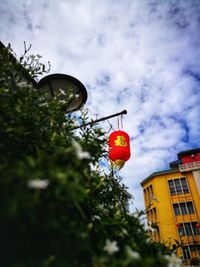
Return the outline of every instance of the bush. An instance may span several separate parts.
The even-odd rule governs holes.
[[[14,62],[11,56],[12,51],[9,46],[7,49],[1,49],[0,85],[0,163],[0,171],[1,175],[0,184],[0,243],[1,255],[0,262],[1,266],[14,267],[45,267],[49,266],[60,267],[88,267],[149,266],[167,266],[167,261],[164,255],[171,253],[164,245],[151,242],[145,230],[138,217],[129,213],[126,207],[127,201],[127,196],[124,185],[120,181],[120,177],[105,173],[99,165],[99,160],[106,157],[106,148],[107,137],[104,131],[98,127],[87,127],[77,132],[72,130],[77,115],[73,114],[64,115],[61,111],[63,106],[57,99],[47,100],[45,94],[34,88],[31,81],[27,82],[22,82],[27,73],[22,66],[28,67],[28,71],[35,77],[37,73],[41,73],[46,68],[38,60],[37,56],[27,56],[27,50],[20,60]],[[84,123],[87,118],[87,112],[83,110],[79,118]],[[28,63],[31,57],[32,63]]]
[[[193,266],[200,266],[200,257],[196,257],[192,259],[191,258],[190,264]]]

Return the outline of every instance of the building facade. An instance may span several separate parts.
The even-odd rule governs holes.
[[[164,242],[171,247],[174,244],[180,244],[180,246],[177,250],[177,255],[182,258],[185,264],[190,264],[191,259],[198,257],[200,257],[200,148],[197,149],[189,150],[178,153],[178,160],[171,163],[170,164],[171,169],[164,171],[154,173],[142,181],[141,185],[143,188],[145,205],[147,212],[148,223],[153,226],[155,230],[151,237],[158,242]]]

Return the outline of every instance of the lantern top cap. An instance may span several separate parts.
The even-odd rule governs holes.
[[[128,135],[128,133],[122,130],[118,129],[118,130],[112,132],[111,135],[115,133],[120,133],[118,132]]]

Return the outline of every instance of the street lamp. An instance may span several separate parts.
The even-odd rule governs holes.
[[[79,109],[86,103],[87,97],[87,92],[85,86],[77,79],[69,75],[63,74],[52,74],[42,78],[37,84],[37,88],[43,90],[47,92],[47,97],[50,99],[55,98],[60,101],[66,102],[66,105],[64,105],[64,112],[67,113],[75,111]],[[96,120],[92,120],[89,122],[73,128],[74,130],[80,128],[85,127],[89,125],[93,125],[101,121],[103,121],[113,117],[118,116],[125,114],[127,114],[127,113],[126,109],[122,111]]]
[[[54,74],[48,75],[44,77],[38,82],[32,77],[26,69],[22,67],[23,71],[23,79],[28,84],[32,84],[33,87],[46,91],[47,95],[47,98],[51,99],[54,98],[65,103],[64,108],[64,112],[67,113],[75,111],[79,109],[86,103],[87,99],[87,92],[85,86],[77,79],[72,76],[64,74]],[[107,120],[116,116],[119,116],[127,113],[126,109],[122,111],[96,120],[92,120],[89,122],[73,128],[76,129],[93,125],[101,121]],[[6,49],[8,50],[11,61],[12,64],[16,64],[17,60],[9,51],[9,49],[5,47],[0,40],[0,49]],[[25,46],[25,51],[30,49],[27,50]]]
[[[66,113],[74,111],[80,108],[86,103],[87,97],[87,92],[85,86],[77,79],[69,75],[63,74],[52,74],[47,76],[46,76],[39,81],[37,85],[38,88],[44,90],[48,93],[48,96],[51,100],[51,98],[55,98],[59,100],[60,101],[64,101],[67,103],[66,104],[64,112]]]

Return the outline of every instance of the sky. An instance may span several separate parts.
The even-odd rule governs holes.
[[[6,46],[9,42],[18,55],[23,54],[23,43],[32,44],[32,53],[43,55],[43,62],[51,61],[51,73],[62,73],[74,76],[84,84],[88,93],[88,99],[85,107],[89,109],[91,119],[110,115],[126,109],[128,114],[123,117],[123,130],[127,132],[131,139],[131,158],[120,172],[124,183],[134,198],[131,209],[144,209],[142,188],[140,182],[155,171],[169,169],[169,163],[177,159],[177,152],[200,147],[200,125],[199,121],[200,109],[200,0],[194,0],[68,0],[0,0],[0,39]],[[117,117],[109,120],[114,130],[118,129]],[[108,130],[109,122],[103,122],[99,125]]]

